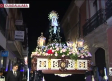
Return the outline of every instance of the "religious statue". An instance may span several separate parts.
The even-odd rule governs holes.
[[[54,25],[53,34],[56,34],[57,29],[56,25],[55,27]]]
[[[45,45],[45,40],[47,39],[43,36],[43,32],[41,32],[41,36],[39,38],[38,36],[37,44],[40,48],[41,47]]]
[[[58,19],[58,15],[55,11],[51,11],[49,15],[49,20],[51,21],[51,25],[49,30],[50,36],[49,35],[49,40],[54,42],[55,40],[60,42],[61,40],[60,33],[59,35],[60,31],[60,28],[57,21]]]

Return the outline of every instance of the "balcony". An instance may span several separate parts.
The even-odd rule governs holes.
[[[112,25],[112,1],[108,0],[106,3],[106,10],[105,8],[106,15],[105,13],[107,25]]]
[[[8,48],[14,52],[17,56],[17,57],[21,57],[22,55],[22,47],[23,49],[21,42],[17,41],[15,41],[15,31],[13,30],[6,30],[7,44]]]
[[[85,36],[92,32],[92,31],[98,27],[105,22],[107,22],[107,25],[112,26],[112,1],[110,0],[108,0],[106,3],[106,9],[101,9],[96,12],[84,25],[83,28],[83,36]]]
[[[85,36],[92,32],[92,31],[105,22],[104,17],[104,12],[103,14],[104,10],[102,9],[99,10],[86,22],[83,27],[83,36]]]

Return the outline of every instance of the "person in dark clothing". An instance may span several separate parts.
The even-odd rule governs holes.
[[[31,81],[42,81],[43,74],[41,70],[37,71],[34,71],[33,74],[33,80]]]
[[[5,81],[5,76],[3,76],[3,72],[1,70],[0,73],[0,81]]]
[[[1,70],[0,71],[3,72],[3,76],[6,76],[6,73],[5,68],[1,68]]]
[[[16,71],[18,70],[18,64],[14,64],[13,67],[12,71],[8,71],[7,75],[6,76],[6,81],[22,81],[20,72]]]
[[[30,81],[33,81],[33,71],[30,71]]]
[[[4,78],[3,73],[4,72],[0,71],[0,78]]]

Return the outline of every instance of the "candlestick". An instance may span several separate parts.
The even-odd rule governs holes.
[[[92,77],[92,81],[95,81],[94,78],[93,74]]]
[[[104,75],[105,73],[104,79],[107,80],[108,80],[108,78],[106,72],[106,68],[104,66]]]
[[[43,81],[45,81],[44,76],[43,77]]]
[[[104,66],[104,72],[106,77],[106,68]]]

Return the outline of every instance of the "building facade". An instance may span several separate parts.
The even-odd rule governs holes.
[[[6,9],[0,8],[0,52],[6,49],[6,39],[5,32],[6,24],[7,14]],[[0,57],[0,69],[3,65],[3,60],[1,56]],[[0,4],[3,4],[2,0],[1,2],[0,0]]]
[[[112,39],[111,35],[112,29],[112,4],[111,0],[73,0],[70,6],[63,19],[61,23],[62,28],[63,27],[66,39],[70,38],[71,40],[75,42],[76,39],[78,39],[78,37],[83,37],[84,41],[85,39],[85,44],[87,45],[89,50],[92,54],[93,58],[92,56],[93,65],[98,67],[99,71],[99,72],[104,70],[104,67],[108,68],[107,69],[107,74],[109,78],[109,81],[111,81],[112,80],[112,76],[109,76],[109,68],[112,67],[112,59],[111,61],[112,53],[112,42],[111,44]],[[74,27],[75,26],[71,23],[74,22],[74,24],[78,22],[79,24]],[[66,27],[67,25],[65,24],[70,23],[68,27]],[[76,17],[77,13],[79,15]],[[76,18],[77,20],[77,21],[75,20]],[[78,34],[75,33],[79,32],[78,33]],[[75,9],[74,7],[75,5]],[[76,9],[77,7],[77,11]],[[71,28],[72,27],[74,28]]]
[[[5,26],[2,28],[6,28],[4,30],[4,39],[0,40],[0,45],[2,45],[2,48],[5,48],[1,50],[9,51],[7,52],[9,53],[8,57],[1,57],[1,63],[0,61],[1,65],[0,68],[5,68],[6,70],[10,70],[12,69],[12,65],[16,62],[21,66],[23,67],[25,64],[24,59],[25,55],[26,57],[28,53],[28,44],[27,40],[28,42],[27,34],[28,36],[27,32],[28,33],[26,29],[27,28],[25,24],[23,23],[22,14],[21,10],[19,8],[15,8],[5,9],[3,8],[5,11],[7,15],[6,16],[4,19],[4,24],[1,24],[1,26]],[[15,31],[18,31],[16,32],[20,31],[24,32],[23,36],[24,36],[22,41],[15,39]],[[4,4],[5,3],[20,3],[20,0],[11,0],[13,1],[9,0],[7,1],[5,0]],[[1,15],[0,15],[1,17],[5,17]],[[4,0],[1,2],[3,3]],[[2,35],[0,38],[3,37]],[[18,68],[21,69],[21,68],[22,67]],[[0,34],[1,36],[1,32]],[[4,12],[3,13],[4,15]]]

